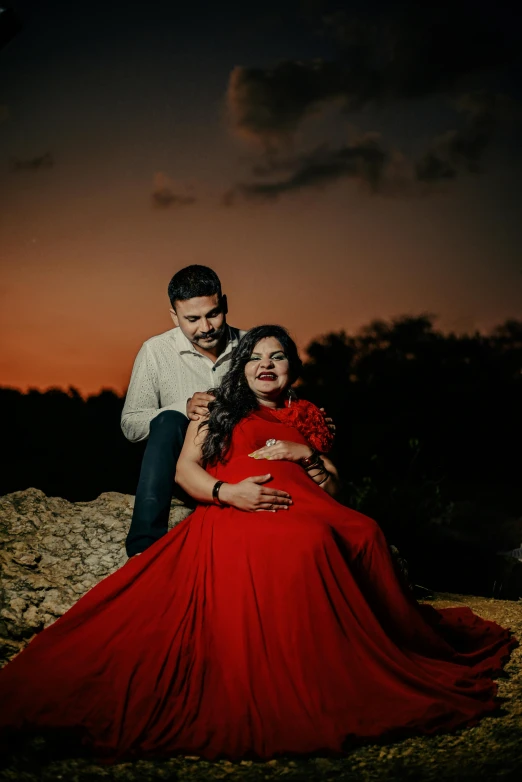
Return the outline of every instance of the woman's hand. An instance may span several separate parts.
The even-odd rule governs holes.
[[[237,483],[223,483],[219,491],[219,498],[221,502],[241,510],[250,512],[287,510],[292,503],[290,495],[286,492],[267,487],[262,485],[273,478],[270,474],[248,477]]]
[[[332,435],[335,437],[336,431],[336,426],[332,418],[327,415],[325,410],[324,408],[320,408],[320,410],[323,414],[325,422]]]
[[[296,462],[304,458],[309,458],[313,452],[311,448],[306,444],[277,440],[274,445],[265,446],[249,454],[250,457],[257,459],[280,460],[286,460]]]

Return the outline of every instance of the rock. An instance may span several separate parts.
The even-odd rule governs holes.
[[[24,647],[35,633],[51,624],[68,610],[90,588],[123,565],[127,560],[124,544],[131,520],[134,497],[113,492],[103,493],[95,501],[72,503],[57,497],[48,497],[41,491],[32,488],[0,497],[0,664],[4,663]],[[169,527],[175,526],[192,511],[174,499],[171,509]]]

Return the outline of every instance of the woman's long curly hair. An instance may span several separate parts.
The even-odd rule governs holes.
[[[301,373],[302,365],[296,345],[285,328],[277,325],[264,325],[252,328],[243,336],[232,357],[230,368],[224,377],[220,386],[209,391],[216,397],[209,405],[209,418],[200,424],[199,429],[207,427],[207,434],[202,450],[204,464],[212,465],[224,460],[230,446],[233,429],[246,415],[258,407],[259,403],[254,393],[248,385],[245,374],[245,366],[250,359],[256,345],[264,338],[273,337],[279,341],[289,362],[289,374],[291,383],[295,382]]]

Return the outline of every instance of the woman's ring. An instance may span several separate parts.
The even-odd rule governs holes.
[[[268,447],[275,445],[277,442],[277,440],[273,438],[269,438],[271,439],[267,439],[266,444],[267,448]]]

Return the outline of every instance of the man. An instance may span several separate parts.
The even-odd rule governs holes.
[[[196,420],[207,414],[209,401],[214,398],[205,391],[218,385],[229,368],[232,352],[244,332],[229,326],[226,321],[227,299],[222,293],[219,278],[212,269],[199,265],[192,265],[182,269],[173,276],[167,289],[171,305],[170,312],[175,328],[146,341],[136,357],[121,419],[122,430],[129,440],[137,442],[148,438],[136,494],[133,516],[126,542],[127,556],[138,555],[167,532],[176,465],[183,443],[189,419]]]

